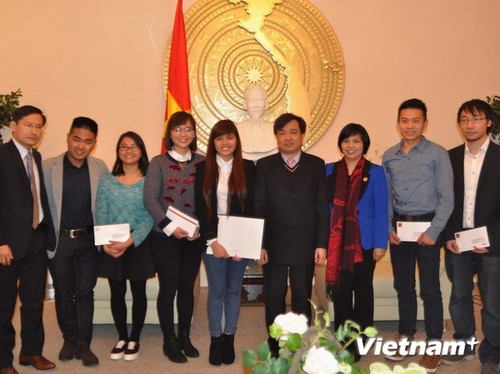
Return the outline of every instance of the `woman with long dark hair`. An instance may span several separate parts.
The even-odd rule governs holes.
[[[209,288],[207,302],[207,309],[211,339],[209,354],[209,361],[211,365],[231,364],[235,361],[234,339],[240,310],[240,296],[242,281],[246,266],[247,260],[237,257],[231,257],[223,246],[217,241],[217,231],[218,215],[253,216],[253,204],[255,169],[253,162],[242,158],[241,142],[235,124],[229,120],[221,120],[214,125],[210,134],[205,162],[200,163],[197,168],[195,183],[196,214],[200,222],[200,231],[210,248],[203,256],[207,274]],[[224,316],[224,326],[221,325]]]
[[[144,178],[149,162],[145,146],[141,137],[134,132],[129,131],[119,137],[116,148],[116,159],[111,173],[102,176],[99,183],[96,206],[96,214],[97,224],[102,225],[122,223],[129,223],[131,231],[131,237],[124,242],[113,241],[109,244],[102,246],[98,262],[98,276],[107,277],[111,293],[111,310],[119,338],[110,355],[111,359],[115,360],[123,358],[128,362],[138,357],[140,336],[143,327],[147,309],[146,286],[147,279],[154,276],[154,270],[151,255],[151,244],[149,235],[153,225],[152,218],[146,210],[143,203]],[[127,289],[126,279],[129,280],[133,299],[132,306],[132,329],[129,335],[127,328],[127,307],[125,301],[125,296]]]
[[[144,203],[154,222],[152,237],[152,254],[159,281],[159,292],[157,302],[157,309],[163,336],[163,352],[172,362],[181,363],[187,362],[187,357],[199,357],[199,352],[190,341],[190,329],[194,306],[194,284],[200,268],[202,247],[197,231],[193,237],[165,215],[170,205],[190,216],[194,216],[194,190],[195,166],[205,158],[196,153],[197,145],[195,120],[190,113],[180,111],[175,113],[169,118],[165,136],[168,152],[154,157],[150,163],[146,177],[144,191]],[[174,300],[177,295],[178,336],[176,337],[174,329]]]

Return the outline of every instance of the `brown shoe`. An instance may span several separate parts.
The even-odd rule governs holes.
[[[441,362],[441,356],[439,355],[428,355],[426,354],[419,360],[418,365],[426,369],[427,373],[434,373],[438,370],[437,369]]]
[[[32,365],[35,369],[40,370],[49,370],[55,368],[56,366],[55,364],[47,359],[41,355],[25,355],[21,354],[20,356],[19,354],[19,364],[23,366],[27,366]]]
[[[391,361],[399,362],[406,358],[406,356],[401,353],[399,347],[398,349],[394,355],[385,355],[385,358]],[[398,342],[402,340],[406,340],[409,341],[413,340],[413,336],[406,336],[402,334],[398,333],[394,338],[394,341]]]
[[[0,374],[19,374],[15,368],[11,366],[10,367],[2,368],[0,370]]]

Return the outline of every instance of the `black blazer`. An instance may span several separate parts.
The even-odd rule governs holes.
[[[32,226],[33,214],[33,199],[30,182],[26,172],[25,167],[18,150],[12,140],[7,143],[0,146],[0,245],[9,245],[16,260],[22,259],[28,250],[29,242],[33,232]],[[41,162],[41,155],[35,150],[33,150],[33,157],[39,173],[41,202],[44,215],[43,221],[40,224],[44,225],[48,231],[48,239],[46,245],[46,250],[53,250],[55,245],[55,236],[50,211],[48,206]]]
[[[205,172],[206,160],[196,165],[195,188],[195,212],[200,224],[200,232],[207,241],[217,237],[217,195],[216,193],[217,185],[215,180],[212,185],[211,206],[210,216],[207,216],[208,208],[203,196],[203,183]],[[254,183],[255,185],[255,167],[253,162],[248,160],[244,160],[244,170],[246,179],[247,195],[243,208],[235,194],[231,198],[230,210],[227,215],[238,216],[253,217]]]
[[[490,242],[490,252],[484,255],[493,256],[500,256],[500,146],[490,141],[485,157],[479,177],[477,186],[474,216],[474,221],[475,227],[486,226]],[[445,240],[450,240],[454,239],[454,233],[463,230],[464,178],[464,159],[465,145],[463,144],[449,151],[450,158],[454,176],[455,205],[444,232]]]
[[[301,154],[299,165],[292,174],[286,169],[281,154],[278,153],[258,160],[256,170],[255,201],[255,213],[257,218],[265,218],[263,248],[267,250],[270,262],[277,264],[296,265],[302,265],[314,262],[314,253],[316,248],[327,248],[328,244],[329,224],[329,210],[327,198],[325,164],[321,158],[305,153]]]

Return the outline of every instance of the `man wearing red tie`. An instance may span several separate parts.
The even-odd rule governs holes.
[[[15,111],[10,126],[12,133],[12,140],[0,146],[0,374],[17,374],[16,370],[13,366],[13,348],[15,344],[15,333],[12,320],[18,293],[21,301],[21,339],[22,343],[19,358],[19,364],[25,366],[31,365],[39,370],[53,369],[56,365],[42,356],[44,337],[42,314],[48,260],[46,251],[54,250],[55,238],[44,183],[41,164],[41,155],[33,148],[40,140],[46,120],[41,110],[32,106],[22,106]]]

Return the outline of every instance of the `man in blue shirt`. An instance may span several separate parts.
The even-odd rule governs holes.
[[[453,174],[448,154],[444,148],[426,139],[423,135],[428,126],[427,109],[424,103],[418,99],[410,99],[401,104],[398,111],[398,127],[402,140],[397,144],[386,151],[383,158],[383,165],[388,183],[389,203],[389,223],[390,229],[389,238],[395,288],[398,295],[399,322],[397,339],[411,339],[416,331],[417,308],[415,282],[415,263],[419,264],[420,295],[424,301],[424,316],[426,333],[428,340],[441,340],[443,328],[443,309],[439,278],[440,250],[443,244],[441,234],[453,209]],[[396,223],[401,221],[422,222],[429,222],[430,226],[414,241],[402,241],[397,232]],[[419,363],[430,372],[436,372],[441,357],[424,355]],[[396,362],[404,358],[401,353],[386,357]]]

